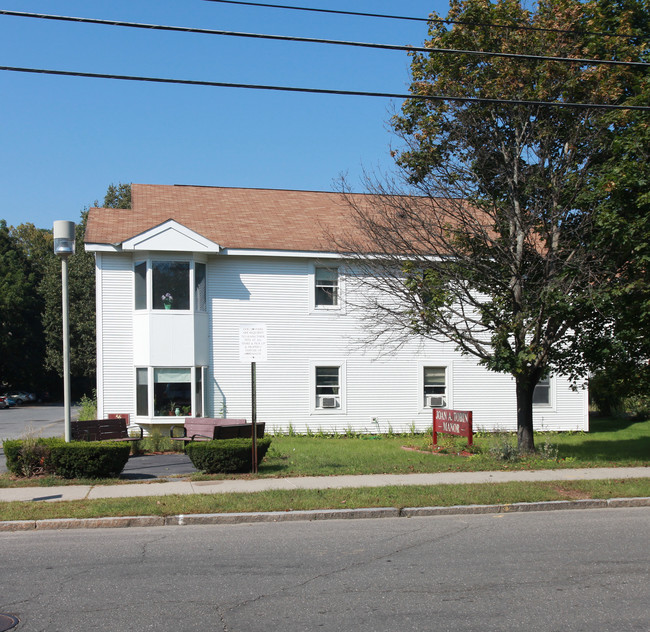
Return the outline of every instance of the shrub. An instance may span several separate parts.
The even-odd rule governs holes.
[[[93,397],[91,398],[84,394],[80,400],[79,404],[80,408],[78,418],[80,421],[84,421],[97,419],[97,399],[95,390],[93,390]]]
[[[186,447],[186,452],[195,468],[206,473],[243,473],[252,471],[252,439],[239,439],[218,440],[202,442],[190,442]],[[257,447],[258,463],[263,459],[270,446],[272,439],[268,437],[264,437],[257,440]]]
[[[495,442],[490,446],[489,451],[491,456],[498,460],[509,461],[517,461],[520,457],[517,445],[514,442],[510,435],[502,433],[496,433],[493,438]]]
[[[29,477],[54,473],[50,458],[50,453],[52,445],[64,443],[63,439],[55,438],[36,438],[30,437],[23,440],[7,440],[3,442],[3,448],[6,459],[7,469],[16,476]]]
[[[29,438],[24,440],[6,440],[3,444],[8,471],[17,476],[26,477],[52,473],[65,478],[97,478],[118,477],[129,457],[131,446],[127,443],[120,443],[108,441],[100,442],[74,442],[66,443],[62,438]]]
[[[65,478],[99,478],[118,477],[123,469],[129,457],[131,446],[127,443],[106,441],[90,442],[77,441],[68,443],[63,442],[51,447],[50,460],[56,474]]]

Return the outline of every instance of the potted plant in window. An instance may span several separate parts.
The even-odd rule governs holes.
[[[165,309],[171,309],[173,301],[173,296],[168,292],[164,294],[163,294],[161,298]]]

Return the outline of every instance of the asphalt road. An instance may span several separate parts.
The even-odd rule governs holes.
[[[352,631],[359,632],[445,631],[625,632],[650,630],[650,585],[649,508],[519,514],[475,515],[422,518],[149,528],[0,533],[0,611],[19,617],[18,631],[78,632],[126,630],[256,632]]]

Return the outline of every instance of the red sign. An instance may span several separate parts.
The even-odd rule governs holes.
[[[468,437],[468,445],[472,445],[473,439],[472,411],[459,411],[448,409],[440,409],[436,408],[433,412],[433,446],[437,445],[437,433],[439,432],[461,436]]]
[[[109,413],[107,416],[108,419],[125,419],[128,427],[130,420],[130,414],[126,413]]]

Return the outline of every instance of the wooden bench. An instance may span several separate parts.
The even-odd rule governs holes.
[[[242,425],[226,425],[216,426],[214,430],[214,439],[217,440],[221,439],[244,438],[252,438],[252,424],[248,424]],[[256,423],[256,437],[261,439],[264,435],[265,427],[265,422],[259,423]]]
[[[142,428],[138,428],[139,436],[130,436],[126,418],[112,418],[107,419],[76,421],[71,421],[71,439],[77,441],[100,441],[104,440],[121,441],[137,441],[143,439],[143,432]]]
[[[216,438],[217,429],[237,427],[250,428],[252,424],[247,424],[245,419],[211,418],[186,418],[183,426],[173,426],[170,430],[170,436],[172,440],[185,442],[198,441],[208,441]],[[175,428],[182,429],[183,434],[179,436],[174,436]],[[251,437],[252,431],[248,428],[248,436]]]

